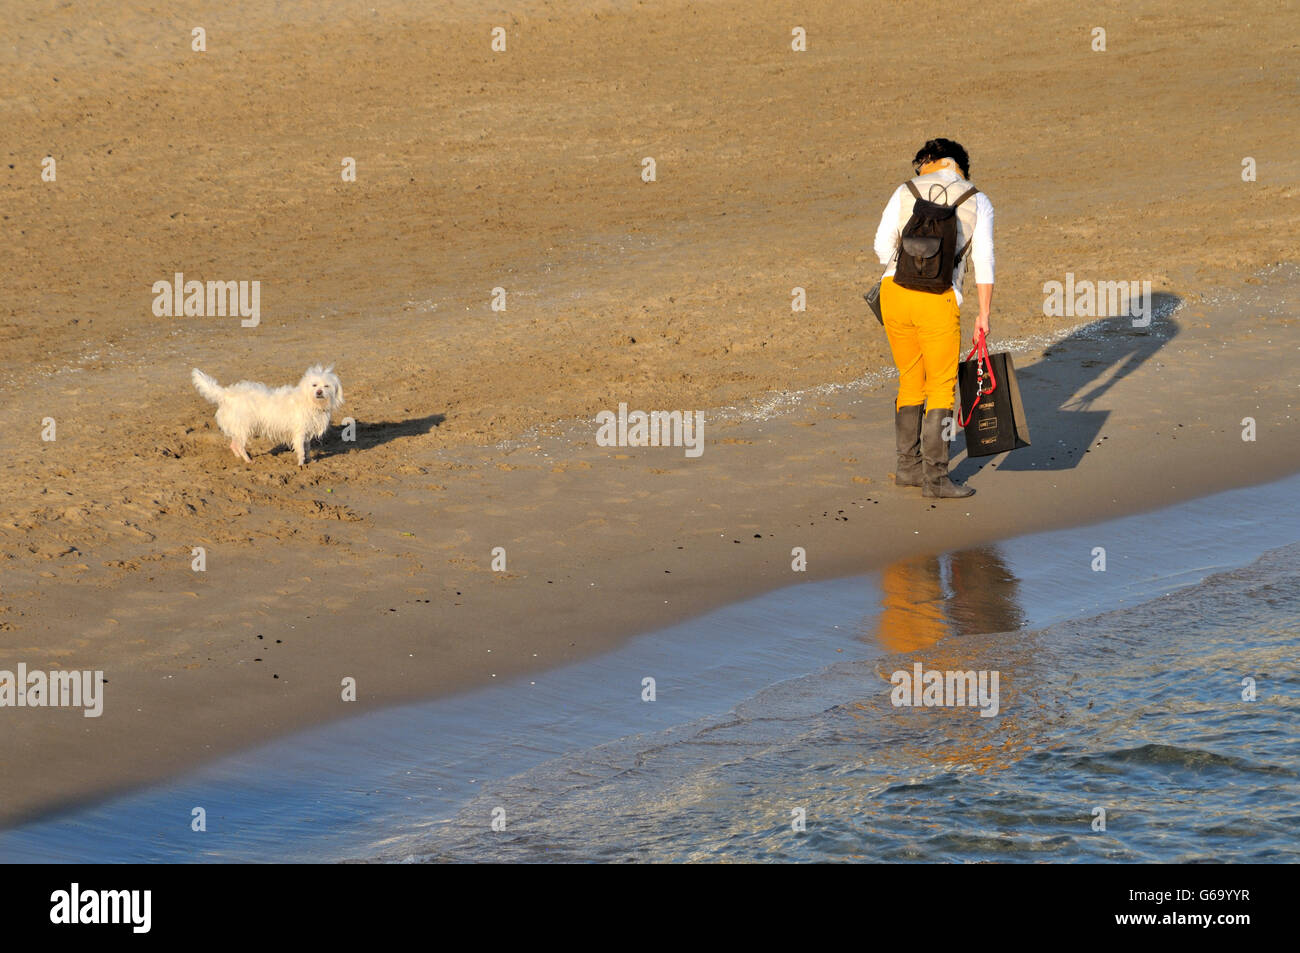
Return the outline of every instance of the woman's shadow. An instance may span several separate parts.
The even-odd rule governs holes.
[[[1044,350],[1042,359],[1028,367],[1014,369],[1033,443],[1006,454],[996,466],[1001,470],[1072,470],[1095,443],[1111,411],[1092,406],[1118,382],[1137,370],[1180,331],[1170,317],[1182,300],[1176,295],[1156,292],[1152,296],[1150,326],[1134,327],[1130,315],[1097,320],[1084,326]],[[964,457],[951,471],[957,480],[965,479],[999,457]],[[965,448],[965,435],[959,427],[952,453]]]

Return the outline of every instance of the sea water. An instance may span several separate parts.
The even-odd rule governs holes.
[[[410,860],[769,861],[857,859],[879,861],[1294,861],[1300,857],[1300,684],[1294,663],[1300,635],[1300,544],[1271,550],[1255,562],[1136,605],[1034,629],[965,634],[951,611],[947,639],[883,658],[850,661],[770,687],[718,717],[568,755],[491,786],[410,856]],[[887,678],[919,657],[941,669],[1000,671],[1000,713],[983,719],[975,708],[905,708],[892,705]],[[485,832],[493,809],[509,821],[504,831]]]
[[[1295,861],[1300,855],[1300,701],[1295,662],[1300,636],[1300,476],[1144,514],[901,562],[864,576],[791,586],[636,639],[602,656],[450,698],[370,713],[272,742],[161,784],[0,833],[0,859],[111,861],[313,860],[448,861]],[[921,670],[998,673],[999,705],[991,718],[972,705],[897,706],[894,678]],[[191,807],[205,807],[207,831],[191,830]]]

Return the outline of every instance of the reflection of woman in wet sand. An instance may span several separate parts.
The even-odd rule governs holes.
[[[1017,581],[995,547],[969,549],[942,557],[926,556],[899,561],[887,567],[881,574],[881,610],[875,634],[878,641],[890,653],[913,654],[934,646],[946,637],[1014,631],[1021,627],[1025,618],[1017,602]],[[1019,752],[1029,750],[1025,735],[1028,725],[1013,714],[1002,718],[998,730],[1002,742],[993,744],[981,719],[958,717],[946,722],[941,762],[981,772],[1008,766]],[[937,753],[928,741],[918,750],[906,741],[899,751],[935,761]],[[936,668],[948,668],[950,662],[939,656],[916,660]],[[962,645],[950,643],[943,655],[960,655]],[[964,670],[971,667],[966,659],[951,662],[951,667]]]
[[[888,651],[911,652],[933,645],[946,636],[1011,631],[1023,625],[1023,615],[1016,601],[1017,582],[995,547],[980,547],[939,557],[927,556],[904,560],[890,565],[881,573],[882,609],[877,625],[876,638]],[[947,567],[947,588],[944,584],[944,563]]]

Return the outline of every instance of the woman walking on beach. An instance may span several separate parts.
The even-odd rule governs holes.
[[[975,337],[988,334],[994,279],[993,208],[989,199],[969,182],[969,157],[958,142],[941,138],[928,140],[912,159],[916,177],[896,189],[885,209],[873,245],[880,262],[888,266],[881,283],[880,302],[885,328],[900,379],[895,407],[897,459],[895,484],[920,487],[925,498],[963,498],[974,494],[974,489],[952,483],[948,476],[948,444],[944,438],[945,422],[954,416],[954,395],[961,344],[960,320],[961,290],[967,260],[973,262],[979,300]]]

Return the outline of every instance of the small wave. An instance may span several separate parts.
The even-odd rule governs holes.
[[[1209,575],[1201,582],[1133,606],[1038,629],[970,636],[942,649],[968,666],[1000,670],[1008,699],[999,718],[985,719],[967,709],[896,709],[888,702],[887,672],[910,665],[910,655],[850,661],[769,687],[723,715],[571,754],[490,786],[428,841],[393,858],[411,862],[462,860],[717,860],[864,859],[888,861],[1298,859],[1299,760],[1292,738],[1295,681],[1266,675],[1294,656],[1298,633],[1293,606],[1300,605],[1300,544],[1269,551],[1248,567]],[[1242,700],[1240,680],[1252,673],[1265,689],[1254,702]],[[507,831],[488,833],[484,820],[497,808],[510,819]],[[803,811],[804,833],[792,831],[793,811]],[[1264,590],[1280,596],[1276,602],[1257,598]],[[1248,809],[1249,825],[1231,820]]]

